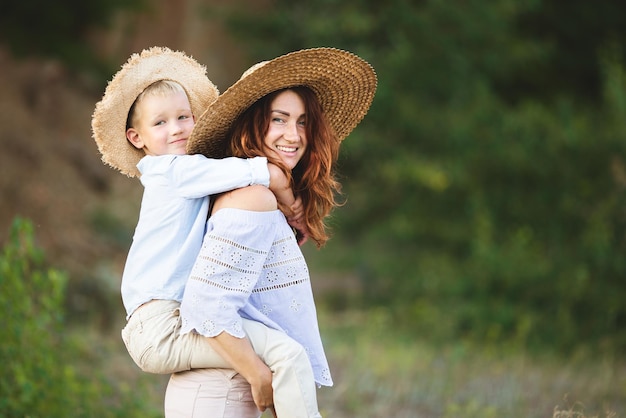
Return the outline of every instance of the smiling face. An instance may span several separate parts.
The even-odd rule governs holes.
[[[183,89],[179,91],[171,91],[160,94],[150,94],[143,97],[138,101],[134,110],[133,127],[129,128],[126,134],[129,141],[136,147],[144,150],[147,155],[165,155],[170,154],[181,155],[186,154],[186,143],[195,123],[188,98]]]
[[[297,164],[305,153],[307,145],[305,104],[298,94],[291,90],[286,90],[281,92],[272,100],[270,108],[271,113],[268,130],[264,140],[265,146],[278,157],[289,169],[293,169]]]

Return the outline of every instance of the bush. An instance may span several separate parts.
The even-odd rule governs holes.
[[[13,223],[9,238],[0,255],[0,309],[3,313],[3,325],[0,329],[0,361],[2,365],[2,377],[0,381],[0,417],[91,417],[95,416],[106,417],[159,416],[147,413],[141,403],[142,395],[135,387],[131,398],[130,389],[121,392],[97,371],[97,366],[90,365],[89,377],[79,373],[79,367],[81,348],[78,342],[70,342],[64,321],[63,308],[67,279],[65,274],[45,266],[43,253],[35,244],[32,222],[17,217]]]

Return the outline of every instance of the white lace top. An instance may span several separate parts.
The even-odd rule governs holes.
[[[302,345],[308,354],[318,385],[332,386],[329,368],[322,344],[307,265],[293,233],[281,211],[258,212],[227,208],[216,212],[209,220],[203,244],[186,287],[181,306],[182,333],[195,331],[204,336],[213,337],[224,331],[236,337],[245,337],[242,328],[241,317],[255,320],[275,329],[282,330]]]

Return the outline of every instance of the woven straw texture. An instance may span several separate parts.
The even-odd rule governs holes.
[[[332,48],[313,48],[290,53],[269,61],[257,64],[246,71],[240,79],[211,104],[198,120],[187,143],[187,150],[189,154],[201,153],[210,158],[220,158],[227,155],[226,136],[231,126],[240,114],[262,97],[272,92],[289,87],[306,86],[315,92],[337,137],[341,142],[356,127],[366,114],[373,100],[377,84],[376,72],[366,61],[349,52]]]
[[[140,93],[152,83],[162,80],[177,81],[186,91],[194,115],[199,116],[217,97],[219,93],[216,87],[207,77],[206,68],[190,57],[181,52],[162,47],[153,47],[138,54],[133,54],[108,84],[103,97],[96,105],[92,118],[92,133],[104,162],[130,177],[140,176],[136,166],[140,159],[145,155],[143,151],[134,147],[126,138],[126,122],[130,108]]]

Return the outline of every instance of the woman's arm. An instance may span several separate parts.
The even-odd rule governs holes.
[[[215,337],[207,337],[209,343],[217,353],[233,367],[233,369],[243,376],[251,386],[251,390],[254,401],[260,411],[264,411],[268,408],[272,408],[273,404],[272,371],[269,368],[259,357],[254,351],[250,342],[247,338],[237,338],[225,332],[223,332]]]
[[[254,400],[259,410],[263,411],[273,405],[272,372],[254,351],[250,342],[247,338],[237,338],[224,331],[216,336],[208,338],[209,342],[216,352],[232,365],[233,369],[239,373],[250,383]],[[224,208],[233,208],[254,211],[271,211],[277,209],[277,200],[275,196],[269,189],[262,186],[250,186],[226,193],[216,198],[213,209],[213,213]]]

